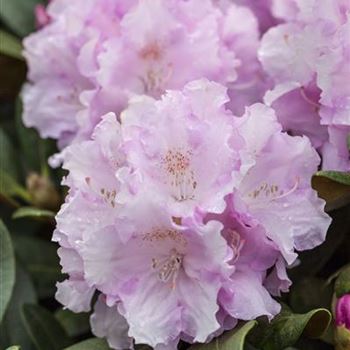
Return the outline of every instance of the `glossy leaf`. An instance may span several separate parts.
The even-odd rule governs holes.
[[[26,329],[34,344],[37,350],[61,350],[69,345],[71,342],[64,330],[59,323],[49,311],[37,305],[25,304],[22,309],[22,315]]]
[[[11,240],[8,230],[0,219],[0,286],[1,290],[0,297],[0,323],[4,315],[12,294],[15,282],[15,261],[14,252]]]
[[[17,344],[21,346],[21,350],[25,350],[32,349],[31,345],[31,341],[24,327],[24,325],[21,319],[21,312],[23,304],[28,303],[37,303],[37,298],[36,293],[32,282],[28,274],[17,262],[16,267],[16,281],[12,296],[4,318],[3,325],[8,335],[8,340],[10,344]]]
[[[250,321],[239,327],[229,332],[228,332],[221,336],[216,338],[211,342],[207,344],[197,344],[190,347],[190,350],[214,350],[212,349],[219,350],[243,350],[244,348],[245,339],[249,332],[253,329],[257,322],[255,321]]]
[[[22,207],[17,210],[14,213],[12,217],[13,219],[26,218],[24,217],[41,218],[48,219],[46,218],[52,219],[56,216],[54,212],[33,207]]]
[[[69,347],[64,349],[65,350],[110,350],[110,348],[107,343],[104,339],[94,338],[90,338],[92,339],[89,339],[73,345]]]
[[[350,293],[350,266],[348,266],[341,270],[338,277],[335,283],[335,287],[334,287],[336,295],[338,298],[345,294],[346,294]]]
[[[89,313],[75,313],[69,310],[59,309],[55,314],[56,319],[57,319],[65,330],[68,335],[72,337],[80,336],[84,334],[89,332],[90,328],[89,317],[90,317]]]
[[[318,192],[318,195],[326,201],[326,210],[331,211],[337,209],[350,203],[350,198],[349,173],[345,176],[341,176],[336,172],[318,172],[312,179],[312,185],[314,189]]]
[[[18,59],[23,60],[22,51],[22,46],[20,42],[17,38],[10,34],[5,32],[2,30],[0,30],[1,45],[0,46],[0,53]]]
[[[332,171],[320,171],[315,175],[318,176],[319,176],[327,178],[339,183],[350,186],[350,172]]]
[[[255,332],[252,335],[252,344],[262,350],[279,350],[284,349],[289,346],[294,346],[302,335],[304,334],[308,337],[315,338],[321,337],[327,329],[331,321],[331,315],[329,311],[325,309],[318,309],[310,311],[304,314],[294,314],[288,307],[284,306],[281,312],[270,324],[266,321],[261,321]]]
[[[21,347],[19,346],[12,346],[6,349],[7,350],[21,350]]]
[[[1,13],[0,17],[15,33],[21,36],[24,36],[35,30],[35,26],[34,9],[36,4],[41,3],[43,1],[33,0],[6,0],[1,2]]]

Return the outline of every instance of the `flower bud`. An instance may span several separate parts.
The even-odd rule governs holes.
[[[350,350],[350,294],[346,294],[339,298],[336,305],[335,315],[336,329],[335,338],[337,347],[336,350]]]
[[[40,175],[36,173],[32,173],[27,177],[26,182],[27,188],[32,200],[32,203],[37,207],[44,209],[57,210],[60,204],[60,197],[53,184],[49,178]]]

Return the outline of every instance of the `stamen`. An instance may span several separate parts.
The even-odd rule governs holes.
[[[304,86],[300,87],[300,93],[303,99],[309,104],[315,107],[316,109],[317,112],[321,106],[320,105],[320,104],[314,101],[309,97],[307,95],[304,87],[302,87]]]
[[[176,279],[183,260],[183,254],[178,253],[176,249],[172,249],[170,252],[170,257],[160,261],[154,258],[152,260],[152,268],[158,271],[158,277],[162,282],[166,283],[171,281],[171,287],[173,290],[176,286]]]
[[[158,243],[168,239],[183,247],[187,246],[187,241],[183,234],[180,232],[176,230],[164,228],[155,228],[150,231],[142,235],[142,240],[145,242],[154,243]]]
[[[166,183],[169,184],[172,189],[172,195],[174,199],[180,202],[194,199],[194,193],[197,187],[197,183],[195,179],[194,173],[190,166],[191,162],[192,153],[189,151],[184,151],[180,149],[175,149],[173,150],[169,150],[166,154],[161,160],[161,164],[166,173],[166,176],[170,178],[166,180]]]
[[[245,242],[245,240],[241,239],[241,237],[237,231],[230,229],[228,231],[228,245],[232,248],[233,252],[233,258],[231,262],[234,263],[237,261],[240,255],[241,249],[242,249]]]
[[[109,204],[114,208],[115,206],[115,201],[117,193],[117,192],[115,189],[111,191],[106,190],[105,188],[101,188],[100,191],[100,193],[105,202]]]
[[[289,191],[285,192],[283,190],[279,189],[279,185],[268,185],[268,184],[264,182],[261,186],[250,193],[249,192],[248,197],[252,199],[257,200],[260,202],[266,203],[266,201],[272,201],[280,199],[285,197],[291,194],[298,188],[299,182],[301,180],[297,176],[295,182],[293,186]],[[265,198],[261,198],[264,194]]]

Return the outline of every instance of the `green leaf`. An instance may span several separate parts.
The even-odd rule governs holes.
[[[258,323],[255,321],[250,321],[238,328],[236,328],[232,331],[228,332],[221,336],[216,338],[211,342],[207,344],[197,344],[190,347],[190,350],[214,350],[212,349],[219,350],[243,350],[244,348],[245,339],[247,335],[254,327]]]
[[[350,173],[346,173],[333,171],[323,171],[315,174],[312,179],[312,185],[314,189],[318,192],[318,195],[326,201],[326,210],[329,211],[342,207],[350,203]]]
[[[20,346],[12,346],[6,349],[7,350],[21,350]]]
[[[61,350],[71,344],[71,342],[64,330],[51,313],[45,309],[37,305],[25,304],[22,309],[22,315],[26,329],[34,344],[37,350]]]
[[[10,345],[11,344],[16,344],[20,345],[22,350],[31,349],[31,341],[24,327],[21,317],[21,312],[23,304],[28,303],[37,303],[37,298],[36,293],[32,282],[27,272],[17,263],[16,266],[16,281],[12,296],[3,321],[2,326],[7,332]]]
[[[313,338],[317,338],[321,337],[328,327],[331,321],[331,313],[325,309],[318,309],[310,311],[304,314],[294,314],[288,307],[284,306],[281,312],[270,324],[266,321],[261,321],[258,328],[253,332],[251,342],[261,350],[278,350],[285,349],[286,347],[295,345],[299,338],[304,334],[309,337]]]
[[[21,36],[27,35],[35,29],[35,24],[34,9],[36,4],[41,3],[41,1],[35,0],[1,0],[1,9],[0,16],[3,21],[17,34]]]
[[[47,210],[40,209],[33,207],[22,207],[17,210],[14,213],[12,217],[13,219],[26,218],[24,217],[41,218],[49,218],[51,219],[55,217],[55,213],[51,211]]]
[[[69,347],[64,349],[65,350],[110,350],[110,349],[107,343],[104,339],[92,338],[90,339],[89,339],[73,345]]]
[[[320,171],[316,173],[316,176],[321,176],[332,180],[339,183],[350,186],[350,172],[330,171]]]
[[[39,298],[43,298],[52,297],[56,290],[55,286],[57,281],[62,280],[63,276],[60,271],[61,270],[57,253],[57,245],[54,243],[48,242],[38,238],[30,237],[25,237],[17,235],[14,238],[14,244],[16,253],[19,259],[30,274],[36,287]]]
[[[10,236],[5,226],[0,219],[0,286],[1,290],[0,297],[0,322],[1,322],[11,297],[15,282],[15,261],[13,248]]]
[[[24,60],[24,59],[21,52],[22,52],[22,46],[20,42],[17,38],[10,34],[5,32],[2,30],[0,30],[0,53],[4,54],[11,57],[22,60]]]
[[[60,309],[55,314],[56,319],[57,319],[70,337],[80,336],[84,334],[89,332],[90,328],[89,320],[90,314],[88,313],[73,313],[73,311]]]
[[[341,270],[341,272],[339,274],[338,278],[336,279],[335,286],[335,291],[336,295],[338,298],[346,294],[350,293],[350,266],[348,266]]]

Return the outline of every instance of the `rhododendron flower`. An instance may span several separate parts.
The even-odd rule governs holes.
[[[350,91],[346,82],[350,79],[349,71],[350,25],[350,9],[349,2],[341,0],[320,2],[312,0],[305,1],[293,0],[286,2],[280,2],[275,9],[286,22],[272,28],[264,35],[259,52],[259,56],[265,70],[274,80],[275,84],[274,88],[265,95],[265,102],[275,108],[280,121],[285,129],[295,134],[308,136],[323,156],[323,169],[350,170],[350,157],[347,142],[350,132],[350,120],[349,116],[350,102]]]
[[[42,136],[58,139],[60,149],[73,142],[88,139],[103,115],[109,112],[120,113],[133,95],[143,94],[158,98],[167,89],[181,89],[188,81],[205,77],[226,85],[232,90],[231,107],[235,112],[243,112],[245,105],[262,100],[266,85],[257,56],[259,41],[258,23],[253,13],[246,7],[233,4],[220,5],[211,0],[142,0],[138,1],[112,0],[94,0],[82,1],[52,0],[45,13],[41,6],[38,11],[41,23],[44,13],[49,19],[44,27],[24,40],[24,54],[29,65],[28,82],[23,91],[24,112],[23,119],[27,126],[37,128]],[[245,25],[240,25],[242,18]]]
[[[95,129],[91,140],[70,145],[64,153],[64,167],[70,172],[64,182],[70,188],[68,196],[57,217],[57,229],[53,237],[61,246],[59,253],[63,270],[70,278],[58,284],[57,299],[73,311],[88,311],[94,292],[99,294],[91,319],[92,330],[98,337],[105,337],[113,349],[132,348],[134,342],[147,344],[156,349],[176,349],[179,339],[188,342],[206,342],[236,325],[238,320],[250,320],[264,315],[271,319],[280,311],[280,306],[271,296],[287,290],[290,284],[285,268],[296,260],[298,250],[309,249],[323,242],[330,220],[323,212],[324,202],[318,198],[310,186],[310,180],[319,163],[319,157],[305,137],[293,137],[284,133],[272,109],[262,104],[252,105],[240,119],[224,108],[228,100],[226,90],[222,85],[203,79],[188,83],[181,91],[168,91],[158,100],[143,96],[133,98],[119,119],[113,112],[105,115]]]

